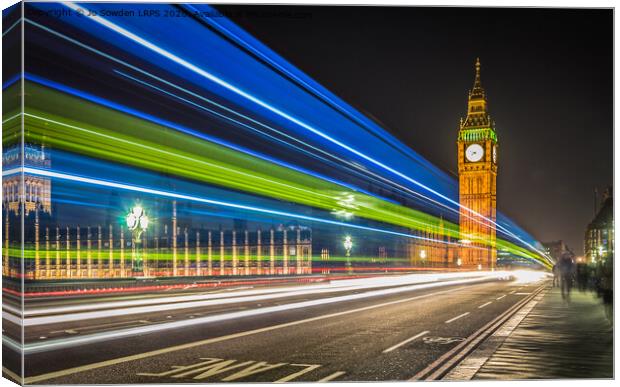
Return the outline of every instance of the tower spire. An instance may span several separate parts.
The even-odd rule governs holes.
[[[483,98],[485,97],[484,93],[484,89],[482,88],[481,81],[481,68],[480,59],[476,57],[475,70],[475,76],[474,85],[472,90],[470,94],[470,99],[475,98],[479,98],[477,99]]]
[[[476,127],[494,127],[488,113],[488,107],[485,92],[481,83],[481,66],[480,59],[476,57],[475,68],[475,76],[473,88],[469,93],[468,100],[468,109],[467,116],[463,123],[460,126],[461,129]]]

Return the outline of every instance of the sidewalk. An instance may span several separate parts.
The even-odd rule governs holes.
[[[445,379],[505,380],[528,379],[613,378],[613,325],[607,317],[601,300],[592,293],[572,292],[569,305],[563,301],[558,288],[548,288],[536,297],[502,327],[487,339],[472,353],[447,375]]]

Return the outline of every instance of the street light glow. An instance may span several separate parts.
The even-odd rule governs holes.
[[[345,239],[343,244],[346,251],[346,255],[349,256],[350,256],[350,252],[353,246],[352,238],[349,236],[345,236]]]
[[[127,226],[132,231],[139,227],[143,230],[147,229],[149,222],[149,220],[141,206],[134,206],[126,217]]]

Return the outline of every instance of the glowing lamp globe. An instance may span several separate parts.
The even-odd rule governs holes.
[[[137,218],[132,212],[127,215],[126,220],[128,228],[132,230],[137,226],[138,219]]]
[[[146,230],[148,226],[149,222],[149,220],[147,216],[145,215],[141,217],[140,218],[140,222],[139,220],[140,226],[143,230]]]
[[[134,206],[136,207],[133,207],[132,212],[136,217],[136,218],[140,218],[140,217],[143,213],[143,211],[142,207],[138,206]]]

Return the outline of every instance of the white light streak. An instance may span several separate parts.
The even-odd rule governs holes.
[[[355,294],[326,298],[275,306],[253,309],[183,320],[111,331],[81,336],[77,336],[53,340],[46,342],[29,343],[25,344],[23,350],[26,354],[53,350],[82,345],[119,338],[152,333],[204,324],[212,323],[292,310],[362,299],[395,294],[417,290],[434,288],[442,286],[449,286],[465,284],[470,284],[497,278],[492,274],[483,277],[409,286],[378,290]],[[3,343],[10,345],[10,341],[3,336]]]

